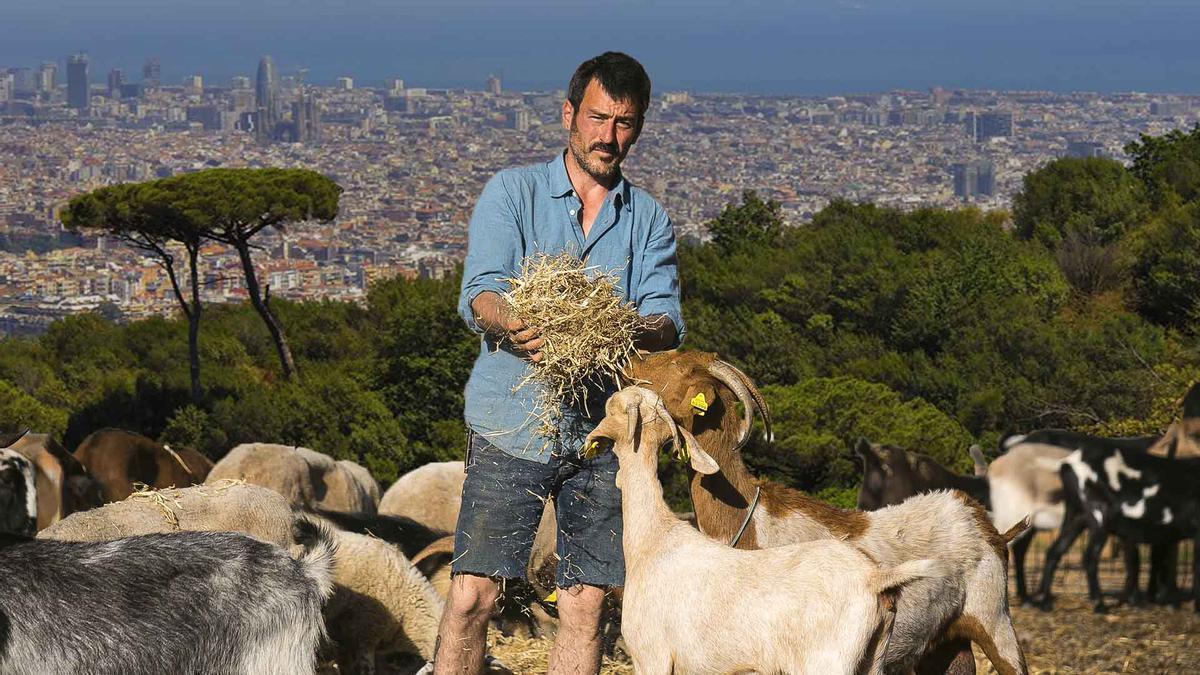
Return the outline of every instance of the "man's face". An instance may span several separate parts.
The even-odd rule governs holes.
[[[640,122],[636,104],[628,100],[616,101],[603,89],[598,80],[594,79],[587,86],[578,111],[567,100],[563,105],[562,115],[564,128],[569,130],[569,148],[572,155],[581,168],[596,180],[603,181],[612,177],[636,140],[640,129]]]

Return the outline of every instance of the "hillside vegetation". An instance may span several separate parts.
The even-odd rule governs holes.
[[[748,192],[710,224],[713,241],[679,250],[688,348],[711,350],[746,370],[761,386],[777,418],[777,442],[769,449],[757,441],[745,452],[754,469],[844,504],[857,478],[846,451],[857,436],[922,450],[950,466],[967,469],[966,445],[981,441],[990,452],[1003,431],[1060,425],[1118,435],[1160,431],[1178,413],[1176,401],[1200,375],[1196,328],[1200,299],[1200,133],[1200,128],[1132,143],[1132,168],[1104,159],[1061,159],[1028,175],[1011,215],[970,209],[900,212],[868,205],[834,202],[805,227],[787,227],[776,206]],[[120,326],[92,313],[60,320],[43,336],[0,341],[0,419],[5,427],[28,426],[58,434],[70,448],[96,428],[115,425],[202,450],[215,458],[243,440],[303,445],[365,464],[384,482],[423,462],[460,458],[463,444],[462,392],[478,343],[455,313],[459,280],[436,281],[387,280],[372,286],[367,305],[273,300],[271,307],[286,330],[299,377],[283,378],[272,338],[251,306],[207,306],[198,341],[205,374],[200,405],[189,395],[188,321],[153,318]]]

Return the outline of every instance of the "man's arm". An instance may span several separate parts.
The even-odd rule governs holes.
[[[682,320],[675,240],[673,228],[665,213],[658,207],[650,224],[650,230],[641,254],[641,272],[635,300],[639,313],[644,317],[644,323],[635,339],[635,347],[650,351],[659,351],[680,346],[686,331]]]
[[[536,328],[527,328],[522,320],[513,316],[510,305],[498,294],[492,291],[483,291],[476,296],[471,304],[475,324],[485,332],[500,340],[506,340],[514,353],[536,363],[542,359],[541,348],[546,343]]]

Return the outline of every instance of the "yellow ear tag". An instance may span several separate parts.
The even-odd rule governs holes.
[[[598,440],[592,440],[584,449],[581,454],[583,459],[590,459],[596,456],[599,444]]]
[[[548,602],[554,603],[557,599],[556,590],[553,590],[543,601]]]
[[[699,392],[690,402],[690,404],[698,416],[704,416],[708,409],[709,405],[705,397],[703,392]]]

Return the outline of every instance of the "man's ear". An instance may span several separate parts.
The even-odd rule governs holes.
[[[706,452],[694,436],[688,431],[680,427],[678,431],[683,440],[684,446],[692,468],[699,473],[707,475],[714,474],[720,471],[720,466],[713,457]]]
[[[561,116],[563,128],[565,130],[571,130],[572,122],[575,112],[574,107],[569,100],[564,100],[562,107]]]

